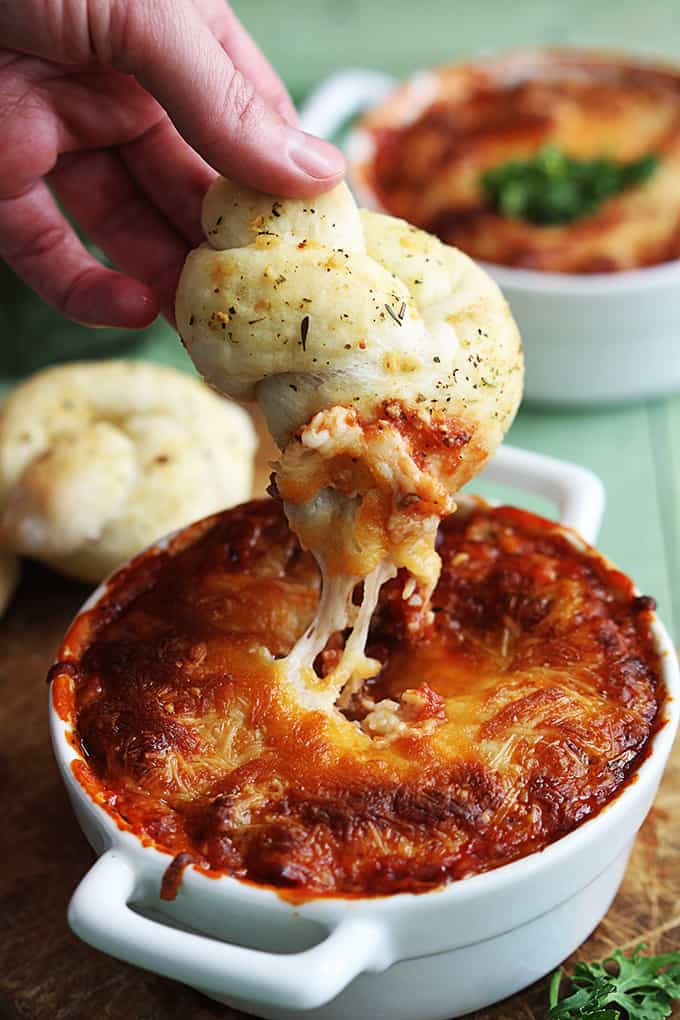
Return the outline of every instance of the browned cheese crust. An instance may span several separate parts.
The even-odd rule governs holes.
[[[629,580],[544,520],[519,510],[478,506],[444,520],[437,541],[444,568],[432,601],[434,621],[426,638],[409,639],[418,601],[403,598],[404,571],[383,588],[367,648],[384,666],[341,713],[310,710],[295,701],[272,663],[287,652],[313,617],[318,597],[318,570],[310,555],[301,551],[276,500],[246,504],[197,526],[182,548],[143,557],[114,581],[104,603],[75,625],[52,672],[55,702],[62,716],[75,715],[77,744],[87,760],[74,766],[79,779],[121,825],[178,859],[165,890],[168,896],[186,863],[287,890],[287,895],[367,895],[424,890],[496,867],[544,847],[594,814],[619,791],[646,752],[663,694],[650,632],[652,600],[636,596]],[[317,670],[331,670],[339,649],[330,646],[318,657]]]
[[[432,71],[432,78],[407,85],[365,119],[362,126],[374,140],[374,155],[356,170],[360,179],[374,191],[385,210],[431,232],[475,258],[499,264],[557,272],[588,273],[617,271],[665,262],[680,257],[680,73],[672,69],[632,63],[624,59],[577,52],[541,51],[494,58]],[[480,183],[480,174],[509,160],[528,158],[549,143],[578,158],[609,156],[626,162],[655,152],[661,165],[643,185],[623,192],[603,204],[595,214],[565,225],[546,227],[496,214],[486,202]],[[432,101],[422,103],[430,88]]]

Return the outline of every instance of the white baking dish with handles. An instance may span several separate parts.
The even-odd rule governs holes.
[[[604,915],[621,881],[632,842],[653,801],[679,721],[680,679],[673,646],[660,621],[653,624],[668,694],[662,724],[634,778],[605,810],[544,850],[489,872],[426,893],[360,898],[319,898],[296,904],[268,889],[225,876],[214,879],[193,868],[186,869],[175,901],[160,900],[160,880],[171,858],[122,830],[78,781],[71,766],[81,756],[71,743],[71,720],[62,718],[50,697],[51,734],[58,765],[80,825],[99,858],[74,892],[68,918],[75,933],[95,947],[118,958],[189,985],[223,1003],[266,1018],[310,1017],[337,1020],[368,1016],[396,1020],[430,1020],[458,1016],[506,997],[547,973],[583,941]],[[506,447],[498,453],[486,476],[555,500],[565,521],[593,540],[604,508],[602,486],[590,472],[564,462]],[[106,586],[101,586],[86,603],[81,613],[105,598]]]
[[[508,301],[520,330],[525,356],[525,398],[538,403],[571,406],[612,403],[661,395],[680,389],[680,259],[631,271],[590,274],[552,273],[480,262],[499,285]],[[299,110],[303,128],[330,139],[352,118],[380,103],[398,86],[397,78],[364,69],[347,69],[330,76],[316,88]],[[363,169],[371,160],[373,141],[364,131],[353,130],[344,143],[348,161],[348,179],[360,205],[380,211],[380,201],[367,181]],[[427,83],[436,79],[427,71],[410,78],[415,104],[433,97]]]

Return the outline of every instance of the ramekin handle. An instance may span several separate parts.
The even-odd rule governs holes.
[[[576,530],[588,543],[596,542],[605,506],[605,491],[601,480],[591,471],[573,463],[510,446],[504,445],[499,450],[484,473],[484,478],[535,493],[553,501],[557,505],[561,523]]]
[[[181,930],[143,916],[129,906],[137,884],[136,875],[129,861],[116,850],[108,850],[93,866],[77,887],[69,906],[68,918],[73,931],[87,943],[119,959],[219,996],[264,1005],[296,1010],[313,1009],[333,999],[362,971],[385,969],[391,962],[385,927],[366,918],[346,918],[320,943],[309,950],[292,954],[275,954],[241,947]]]
[[[361,112],[385,97],[395,87],[396,79],[386,74],[370,70],[350,68],[334,74],[323,80],[303,102],[299,109],[299,124],[303,130],[327,138],[335,134],[349,118]]]

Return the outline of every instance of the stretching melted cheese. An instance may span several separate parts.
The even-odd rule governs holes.
[[[238,398],[258,399],[282,454],[275,468],[275,485],[291,525],[304,548],[312,551],[322,571],[322,595],[315,619],[280,667],[305,704],[331,710],[340,695],[346,700],[379,668],[364,652],[369,624],[382,584],[402,567],[410,573],[405,597],[421,609],[420,625],[428,623],[428,603],[439,576],[440,562],[434,546],[438,522],[455,509],[454,496],[496,449],[516,412],[522,389],[522,356],[518,332],[498,288],[469,258],[399,220],[359,211],[345,185],[309,201],[281,200],[244,189],[220,178],[205,198],[203,222],[208,242],[189,255],[177,291],[177,321],[181,337],[198,368],[213,386]],[[314,672],[314,662],[335,632],[353,628],[336,665],[325,678]]]

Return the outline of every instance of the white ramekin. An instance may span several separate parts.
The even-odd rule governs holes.
[[[569,405],[609,404],[664,395],[680,388],[680,260],[636,270],[588,275],[549,273],[481,263],[502,289],[519,327],[525,354],[525,399],[544,404]]]
[[[542,404],[583,405],[618,402],[661,395],[680,388],[680,259],[637,270],[588,275],[553,273],[482,263],[506,296],[519,327],[525,352],[525,399]],[[317,87],[299,112],[305,129],[326,137],[332,137],[352,117],[383,101],[396,87],[397,81],[389,76],[356,68],[335,74]],[[348,180],[362,206],[383,211],[366,173],[373,153],[373,139],[358,128],[348,135],[345,145],[348,162]],[[410,78],[415,104],[431,95],[427,84],[436,80],[434,75],[424,71]]]
[[[268,1018],[291,1018],[309,1010],[310,1017],[337,1020],[370,1016],[378,1020],[432,1020],[460,1015],[508,996],[547,973],[580,944],[604,915],[621,881],[633,839],[653,801],[678,723],[680,678],[673,646],[661,623],[653,624],[668,697],[663,709],[663,723],[635,776],[604,811],[543,851],[490,872],[419,895],[403,894],[378,898],[319,898],[295,905],[268,889],[227,877],[211,878],[190,867],[184,874],[176,899],[168,903],[159,898],[161,878],[171,859],[121,828],[76,779],[71,765],[81,756],[71,743],[72,723],[57,711],[50,691],[50,723],[55,756],[77,818],[99,859],[78,886],[69,909],[69,924],[82,939],[115,957],[188,984],[223,1003]],[[594,539],[603,507],[602,486],[589,472],[547,457],[504,448],[489,469],[490,477],[555,499],[568,523],[579,526],[587,539]],[[106,597],[106,583],[89,598],[80,615]]]

